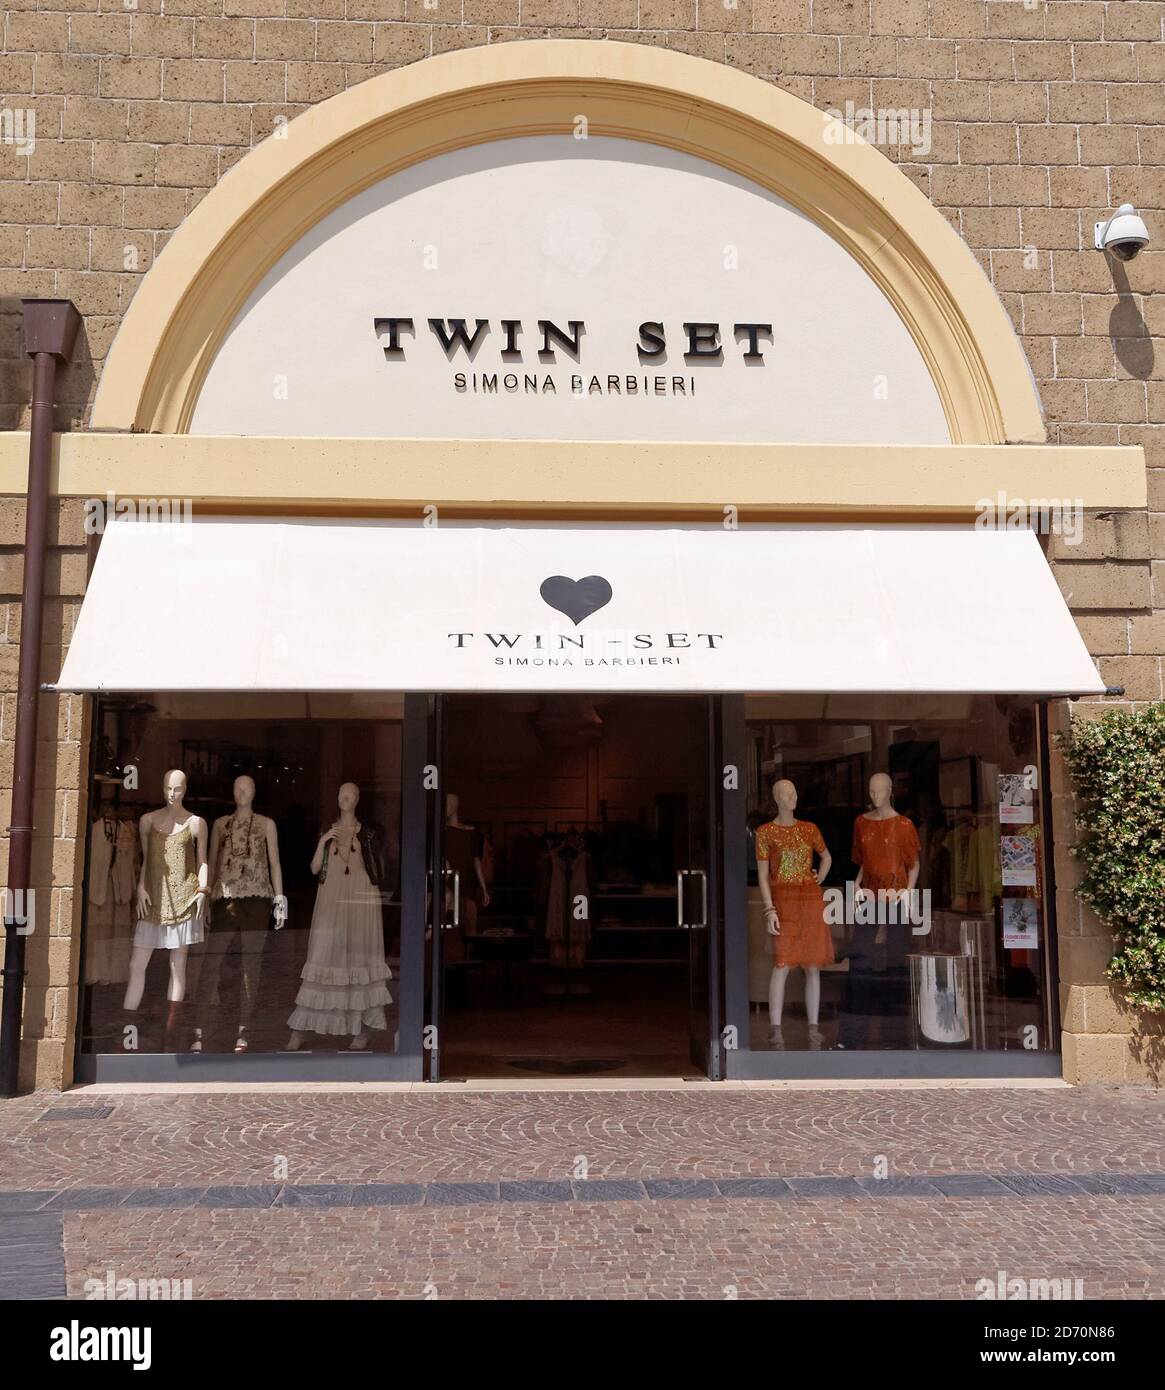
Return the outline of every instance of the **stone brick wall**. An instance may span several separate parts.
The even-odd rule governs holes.
[[[32,875],[36,896],[33,930],[27,939],[24,1031],[21,1067],[23,1085],[59,1085],[71,1068],[76,999],[75,984],[79,977],[80,883],[83,868],[85,807],[82,786],[88,770],[89,706],[80,696],[41,696],[39,714]],[[0,722],[0,875],[6,882],[12,797],[13,745],[20,632],[25,506],[23,498],[0,497]],[[40,674],[41,681],[56,680],[86,582],[88,561],[81,500],[50,503],[45,589],[44,644]]]
[[[1135,0],[554,0],[7,0],[0,65],[0,106],[35,111],[37,143],[31,156],[0,143],[0,429],[25,424],[31,373],[19,354],[19,295],[68,295],[86,318],[79,360],[62,380],[60,427],[83,427],[104,356],[136,286],[171,233],[204,194],[276,122],[377,73],[450,49],[547,36],[648,42],[699,55],[770,81],[821,108],[922,108],[932,112],[932,149],[915,160],[909,148],[886,150],[960,232],[993,282],[1025,346],[1046,410],[1050,440],[1069,445],[1141,443],[1149,463],[1149,512],[1094,520],[1077,550],[1059,549],[1057,574],[1106,678],[1136,703],[1161,698],[1165,626],[1165,322],[1165,4]],[[1140,1029],[1121,1012],[1102,980],[1107,937],[1071,895],[1072,861],[1058,848],[1069,1074],[1082,1079],[1147,1075]],[[1091,250],[1092,224],[1124,200],[1134,202],[1150,222],[1154,245],[1126,267]],[[1066,844],[1072,835],[1070,796],[1060,785],[1056,837]]]

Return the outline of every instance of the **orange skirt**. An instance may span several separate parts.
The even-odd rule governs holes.
[[[774,962],[777,967],[824,967],[834,964],[834,957],[831,933],[825,920],[823,891],[817,883],[789,883],[770,880],[771,896],[778,915],[779,933],[774,939]]]

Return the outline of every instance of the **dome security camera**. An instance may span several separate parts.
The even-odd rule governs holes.
[[[1096,223],[1094,227],[1094,243],[1095,249],[1111,253],[1118,259],[1124,262],[1132,261],[1149,241],[1149,234],[1145,223],[1132,204],[1120,205],[1117,211],[1108,221]]]

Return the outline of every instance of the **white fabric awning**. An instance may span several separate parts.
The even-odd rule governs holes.
[[[57,689],[69,691],[391,691],[878,692],[1084,694],[1104,689],[1033,533],[938,526],[855,527],[794,525],[749,529],[427,527],[377,522],[211,520],[191,522],[117,521],[105,533]]]

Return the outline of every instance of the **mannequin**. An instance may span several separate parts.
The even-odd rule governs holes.
[[[820,968],[834,963],[831,935],[825,919],[824,898],[821,887],[833,861],[816,824],[794,819],[798,793],[793,783],[784,778],[773,783],[772,792],[777,818],[759,827],[756,833],[758,882],[764,905],[767,933],[774,938],[774,963],[769,986],[770,1044],[777,1050],[784,1050],[782,1020],[785,986],[790,968],[803,968],[810,1050],[819,1050],[824,1039],[818,1027],[820,1003]],[[820,858],[817,871],[812,866],[814,853]]]
[[[446,795],[446,824],[444,840],[445,863],[447,867],[459,873],[459,892],[461,921],[466,935],[473,935],[476,931],[479,908],[489,908],[490,897],[485,880],[481,854],[481,837],[474,827],[461,822],[459,811],[461,801],[455,792]]]
[[[898,1004],[895,975],[904,967],[909,915],[900,910],[897,925],[886,922],[888,894],[905,908],[918,880],[921,866],[920,842],[912,821],[895,811],[892,804],[893,782],[888,773],[880,772],[871,776],[868,787],[871,809],[855,820],[851,859],[860,866],[855,881],[855,901],[866,910],[855,924],[847,989],[847,1004],[840,1031],[839,1046],[849,1049],[863,1046],[868,1038],[871,1019],[892,1014]]]
[[[240,975],[239,1013],[234,1051],[240,1054],[248,1050],[247,1030],[257,1001],[261,965],[268,924],[273,912],[276,929],[283,927],[289,912],[284,894],[275,822],[253,811],[255,784],[251,776],[236,777],[233,788],[235,813],[217,819],[211,829],[208,880],[211,890],[206,916],[208,936],[195,998],[196,1013],[201,1020],[216,1000],[224,962],[230,956]],[[191,1051],[202,1051],[202,1028],[197,1026]]]
[[[162,948],[169,952],[170,975],[164,1049],[173,1051],[186,983],[186,965],[189,946],[202,941],[208,900],[207,831],[205,820],[184,808],[188,778],[176,768],[166,773],[163,786],[165,806],[142,816],[139,829],[143,859],[137,887],[138,922],[135,931],[124,1007],[132,1012],[139,1007],[144,989],[146,970],[152,950]]]
[[[291,1033],[286,1050],[299,1050],[305,1031],[334,1036],[351,1034],[350,1051],[367,1049],[370,1029],[386,1029],[385,1007],[392,999],[385,982],[392,977],[384,955],[381,886],[385,881],[384,858],[378,834],[355,817],[361,791],[354,783],[343,783],[338,794],[339,817],[321,835],[310,866],[319,883],[309,936],[307,958],[301,974],[303,982],[288,1021]]]

